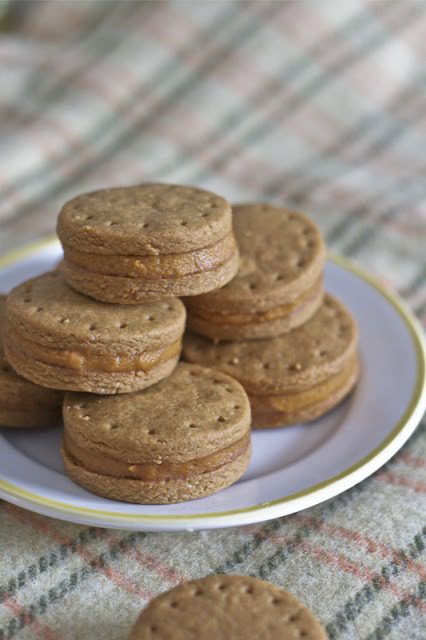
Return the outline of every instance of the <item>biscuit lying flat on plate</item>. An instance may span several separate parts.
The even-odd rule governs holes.
[[[130,392],[145,388],[157,382],[172,372],[178,361],[185,320],[185,309],[180,300],[172,298],[133,307],[102,304],[80,294],[68,286],[60,272],[54,271],[23,283],[9,294],[7,305],[8,320],[4,338],[7,357],[17,372],[36,384],[55,389],[85,391],[102,394]]]
[[[2,336],[6,320],[6,296],[0,295],[0,426],[15,428],[33,428],[56,425],[62,420],[62,407],[63,393],[46,389],[40,386],[36,385],[16,374],[7,360],[4,352]]]
[[[343,305],[327,293],[323,305],[307,323],[287,334],[274,338],[254,341],[214,344],[202,337],[190,334],[184,339],[184,356],[189,361],[217,368],[233,376],[242,383],[248,394],[252,405],[254,427],[266,427],[283,426],[315,419],[337,405],[353,388],[358,378],[359,367],[357,353],[357,329],[352,317]]]
[[[326,640],[327,636],[322,626],[307,607],[302,604],[294,595],[260,579],[246,576],[214,575],[182,584],[154,598],[142,612],[130,635],[129,640],[215,640],[294,640],[303,638],[307,640]]]
[[[233,221],[235,233],[240,252],[240,265],[236,277],[224,287],[206,294],[187,299],[188,325],[192,331],[217,340],[239,340],[275,337],[304,323],[314,314],[321,304],[323,297],[323,271],[325,259],[325,248],[320,232],[314,223],[305,215],[270,205],[248,204],[233,207]]]
[[[81,195],[66,203],[59,216],[57,230],[64,249],[63,267],[67,280],[75,289],[100,301],[128,304],[166,296],[187,296],[199,294],[223,286],[234,276],[238,268],[238,250],[233,233],[231,207],[225,199],[207,191],[190,187],[162,184],[144,184],[139,186],[109,189]]]
[[[102,398],[72,393],[66,394],[64,404],[64,436],[63,457],[66,470],[74,481],[92,492],[108,498],[142,504],[167,504],[198,498],[218,491],[239,479],[248,465],[250,454],[250,406],[247,396],[239,383],[225,374],[199,366],[180,363],[170,377],[147,390],[133,394]]]

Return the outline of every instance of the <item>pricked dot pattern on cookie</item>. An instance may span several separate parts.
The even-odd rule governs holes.
[[[191,636],[206,640],[212,637],[205,627],[205,623],[198,600],[208,599],[212,626],[220,637],[233,637],[238,627],[238,637],[256,638],[260,636],[264,640],[275,640],[288,637],[295,638],[300,637],[315,640],[326,640],[326,633],[313,614],[290,593],[283,591],[282,598],[278,595],[280,591],[276,586],[254,578],[249,580],[242,576],[210,576],[203,579],[180,585],[154,599],[142,613],[131,634],[130,640],[141,640],[149,637],[154,626],[162,637],[173,637],[173,630],[176,625],[186,629],[190,624]],[[164,616],[165,608],[175,609],[172,621]]]

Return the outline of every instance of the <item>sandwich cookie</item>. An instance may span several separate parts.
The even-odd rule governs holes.
[[[66,204],[59,215],[57,231],[64,249],[63,269],[68,282],[75,289],[100,301],[115,303],[130,304],[166,296],[189,296],[203,293],[224,285],[234,276],[238,268],[238,251],[232,229],[232,215],[229,203],[220,196],[197,188],[162,184],[145,184],[138,186],[103,190],[78,196]]]
[[[61,422],[63,394],[59,392],[46,389],[36,385],[16,374],[7,360],[4,352],[2,335],[6,320],[6,296],[0,296],[0,426],[16,428],[32,428],[56,425]]]
[[[294,640],[304,638],[308,640],[326,640],[327,636],[324,629],[308,608],[301,603],[294,595],[260,579],[246,576],[220,575],[212,575],[207,577],[182,584],[158,596],[143,610],[130,635],[129,640],[216,640],[220,639],[235,640]]]
[[[233,207],[233,221],[235,233],[240,252],[240,265],[236,277],[223,288],[186,300],[189,327],[192,331],[215,340],[242,340],[272,337],[285,333],[306,322],[318,310],[323,298],[323,271],[326,255],[324,242],[316,225],[303,214],[266,204],[248,204]]]
[[[75,482],[93,493],[116,500],[144,504],[164,504],[180,502],[208,495],[232,484],[244,473],[250,458],[250,405],[246,394],[240,384],[227,375],[204,367],[181,363],[169,378],[142,392],[128,395],[99,397],[73,393],[66,394],[64,404],[64,442],[62,452],[66,471]]]
[[[7,304],[8,320],[4,338],[6,354],[11,364],[19,374],[37,384],[54,389],[85,391],[101,394],[125,393],[145,388],[157,382],[171,373],[177,364],[181,348],[181,340],[185,322],[185,308],[179,299],[170,298],[133,307],[102,304],[80,294],[69,287],[60,271],[54,271],[23,283],[10,293]]]
[[[338,404],[353,388],[358,378],[359,368],[357,353],[357,329],[354,321],[344,306],[327,293],[323,304],[318,311],[307,323],[287,334],[271,339],[215,344],[204,338],[191,334],[184,340],[184,356],[189,361],[214,367],[232,375],[242,383],[250,398],[253,415],[253,425],[258,428],[284,426],[316,419]]]

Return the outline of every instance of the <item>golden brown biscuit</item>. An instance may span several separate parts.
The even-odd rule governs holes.
[[[238,268],[238,250],[233,233],[231,207],[225,199],[207,191],[190,187],[149,183],[138,186],[109,189],[81,195],[65,204],[59,216],[57,230],[64,249],[63,270],[69,284],[79,291],[100,301],[125,304],[133,304],[166,296],[192,296],[223,286],[234,276]]]
[[[131,392],[148,387],[171,373],[177,364],[181,348],[181,341],[185,320],[185,308],[179,299],[169,298],[132,307],[102,304],[80,294],[68,286],[60,272],[54,271],[25,282],[10,292],[7,305],[8,320],[4,338],[7,357],[17,372],[36,384],[55,389],[85,391],[102,394]]]
[[[202,295],[189,298],[185,301],[188,312],[188,326],[192,331],[215,340],[242,340],[272,337],[285,333],[306,322],[320,307],[323,297],[323,270],[325,259],[325,247],[319,230],[311,220],[302,214],[266,204],[247,204],[233,207],[234,229],[240,252],[240,265],[236,277],[224,287]]]
[[[129,640],[280,640],[326,640],[327,636],[322,626],[307,607],[302,604],[294,595],[260,579],[247,576],[214,575],[182,584],[154,598],[142,612],[130,635]]]
[[[16,374],[7,360],[4,352],[2,335],[6,319],[6,296],[0,295],[0,426],[15,428],[31,428],[55,425],[62,421],[62,407],[63,393],[46,389],[40,386],[36,385]]]
[[[164,504],[179,502],[201,497],[215,492],[235,482],[245,472],[250,456],[250,406],[247,396],[239,383],[225,374],[199,366],[181,363],[170,377],[147,390],[129,395],[99,397],[73,393],[66,394],[64,404],[64,436],[63,457],[66,470],[74,481],[94,493],[113,499],[145,504],[155,503]]]
[[[251,341],[215,344],[202,337],[190,334],[184,339],[184,356],[189,361],[217,368],[233,376],[241,382],[250,397],[254,427],[271,427],[288,425],[317,418],[336,405],[349,393],[358,379],[359,367],[357,352],[357,329],[354,321],[344,306],[327,293],[323,304],[317,313],[305,324],[289,333],[276,338]]]

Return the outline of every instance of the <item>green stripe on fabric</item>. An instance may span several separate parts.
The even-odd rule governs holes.
[[[362,11],[345,23],[343,27],[327,33],[322,39],[293,61],[286,63],[270,80],[251,96],[251,103],[264,105],[267,99],[274,97],[283,85],[288,84],[308,69],[311,64],[320,56],[333,49],[336,45],[336,40],[343,40],[354,32],[363,29],[371,24],[371,14],[368,9]],[[181,170],[187,160],[191,163],[195,156],[216,143],[218,139],[228,133],[234,132],[236,127],[240,125],[253,114],[252,105],[239,107],[223,119],[212,132],[198,142],[192,149],[191,155],[179,153],[176,158],[157,169],[153,175],[158,176],[166,175],[177,169]]]
[[[402,618],[409,616],[413,608],[416,608],[418,601],[426,602],[426,581],[422,580],[417,585],[416,593],[402,599],[390,609],[389,613],[384,616],[376,627],[374,631],[366,636],[365,640],[383,640],[390,634],[393,629]]]
[[[242,147],[248,147],[273,132],[275,128],[270,124],[273,119],[281,125],[303,105],[326,87],[331,82],[335,80],[337,75],[364,58],[371,53],[388,39],[388,34],[382,32],[365,39],[359,48],[343,56],[328,69],[326,73],[315,76],[295,97],[291,98],[289,102],[285,102],[272,112],[268,114],[268,120],[255,126],[236,143],[228,147],[226,151],[220,153],[215,160],[209,163],[209,171],[214,171],[223,168],[230,159],[235,159]],[[399,29],[408,24],[419,16],[420,11],[410,8],[400,20],[398,24]],[[208,175],[205,170],[201,170],[192,178],[196,182],[205,180]]]
[[[422,285],[426,283],[426,262],[423,262],[416,271],[414,275],[408,283],[408,284],[404,286],[403,290],[403,294],[406,295],[414,291]],[[424,235],[426,236],[426,227]]]
[[[388,222],[401,212],[401,204],[400,203],[386,207],[382,213],[374,217],[374,219],[352,239],[347,244],[343,246],[343,252],[349,256],[353,256],[361,250],[365,250],[374,240],[377,236],[377,231],[378,223]],[[404,208],[410,205],[410,200],[404,199],[403,204]],[[422,194],[426,193],[426,185],[423,185]],[[415,194],[415,202],[418,202],[418,194]]]
[[[255,537],[247,541],[236,550],[229,559],[212,569],[211,574],[231,573],[235,571],[237,566],[243,563],[245,559],[258,549],[262,545],[268,541],[268,534],[278,531],[286,518],[275,519],[264,524],[255,535]],[[343,504],[347,504],[365,489],[366,484],[363,483],[327,502],[323,506],[322,511],[321,520],[331,513],[337,508]],[[306,525],[303,525],[296,530],[293,538],[305,537],[308,533]]]
[[[187,79],[174,87],[147,115],[144,111],[139,118],[124,130],[120,136],[105,145],[102,152],[92,160],[79,164],[74,171],[58,181],[56,185],[45,190],[43,195],[25,207],[17,208],[14,213],[15,221],[45,201],[46,197],[56,195],[95,168],[104,160],[133,140],[135,133],[143,127],[149,127],[167,108],[206,78],[207,74],[212,73],[220,62],[224,60],[235,47],[240,45],[256,32],[258,25],[253,15],[248,24],[235,29],[235,18],[246,17],[234,5],[233,8],[220,16],[216,21],[201,32],[196,40],[187,45],[181,50],[149,79],[142,79],[136,91],[132,92],[120,107],[120,116],[115,112],[96,124],[84,143],[93,145],[105,138],[105,134],[115,130],[124,120],[123,112],[130,110],[141,97],[155,91],[157,85],[174,79],[179,68],[178,58],[184,58],[194,52],[198,47],[202,47],[204,54],[204,60],[195,71],[189,74]],[[42,180],[53,168],[45,165],[32,172],[20,176],[0,193],[4,197],[23,186]],[[215,36],[218,31],[228,36],[228,42],[213,55],[209,55],[208,43],[215,40]],[[54,169],[75,154],[75,150],[67,148],[65,153],[55,159]],[[278,11],[279,5],[262,12],[272,14]]]
[[[345,632],[367,605],[372,603],[376,597],[383,589],[383,584],[390,584],[393,578],[399,575],[406,567],[408,562],[417,558],[424,552],[426,545],[426,525],[414,537],[407,547],[397,550],[398,561],[393,560],[383,565],[380,570],[375,575],[373,579],[366,584],[338,610],[333,619],[325,626],[331,640],[336,640],[341,633]]]
[[[20,95],[15,98],[16,102],[30,103],[33,111],[36,110],[37,118],[32,115],[21,117],[14,112],[13,117],[13,123],[18,122],[20,126],[26,125],[37,119],[45,116],[45,110],[49,105],[63,94],[64,90],[69,90],[71,84],[83,74],[87,72],[87,62],[59,78],[51,78],[51,83],[41,96],[36,95],[40,90],[40,84],[46,76],[46,70],[43,62],[33,73],[28,84],[24,88]],[[92,39],[96,40],[96,46],[90,58],[90,65],[95,64],[103,58],[106,53],[111,54],[123,41],[121,31],[113,29],[109,37],[100,37],[99,31],[105,29],[105,23],[117,18],[116,14],[118,7],[120,19],[132,16],[138,9],[137,5],[131,2],[127,2],[119,5],[105,6],[100,13],[95,15],[89,24],[84,24],[84,29],[79,35],[77,49],[75,39],[68,47],[70,54],[74,56],[79,48],[86,47]],[[96,30],[92,30],[94,21],[97,26]],[[97,23],[101,20],[101,24]]]
[[[281,195],[284,191],[287,199],[291,200],[311,191],[321,185],[352,169],[354,165],[353,159],[347,164],[343,162],[339,165],[332,167],[332,171],[326,175],[309,175],[317,166],[322,167],[324,162],[333,161],[341,152],[349,147],[354,143],[357,145],[370,133],[374,134],[377,128],[382,127],[384,120],[384,112],[389,113],[404,106],[409,98],[417,95],[420,78],[416,77],[394,99],[378,111],[363,117],[353,127],[344,130],[341,136],[326,148],[312,155],[289,172],[285,172],[279,179],[275,178],[262,186],[262,195],[267,196]],[[424,103],[415,114],[404,118],[400,118],[395,122],[390,123],[383,132],[370,142],[370,146],[361,149],[356,158],[356,162],[360,162],[366,159],[370,160],[407,133],[407,127],[411,127],[419,119],[424,116]]]
[[[132,140],[135,130],[143,126],[149,126],[152,119],[158,117],[158,108],[149,113],[146,118],[142,117],[116,141],[106,146],[103,156],[93,161],[87,162],[68,176],[58,182],[57,186],[44,192],[43,197],[34,200],[29,204],[16,210],[14,217],[15,221],[22,217],[44,202],[47,193],[51,196],[59,195],[63,189],[68,187],[76,179],[85,175],[99,164],[105,156],[120,149],[126,144]],[[186,82],[178,86],[174,93],[170,95],[169,100],[161,105],[160,112],[170,103],[192,89],[196,80],[203,79],[206,70],[202,71],[200,67]],[[357,29],[369,25],[371,15],[368,11],[364,11],[348,22],[344,28],[337,32],[333,32],[335,37],[340,33],[342,38]],[[31,174],[21,176],[9,187],[0,193],[4,197],[10,189],[17,189],[21,185],[42,178],[45,172],[45,167],[42,167]],[[98,125],[86,141],[92,144],[112,126],[118,122],[115,114],[112,118],[108,117]],[[250,134],[250,142],[262,135],[268,134],[271,128],[268,122]],[[228,116],[219,126],[219,130],[223,133],[233,122],[232,116]],[[162,177],[164,169],[157,170],[146,176],[147,179],[157,179]],[[257,24],[252,23],[244,35],[248,37],[256,32]],[[231,49],[241,44],[241,35],[234,38]],[[131,104],[139,97],[137,92],[126,102]],[[197,181],[200,175],[196,173],[187,181],[191,182]],[[218,55],[221,60],[225,52],[222,48]],[[324,73],[318,86],[322,86],[322,80],[328,78]],[[206,62],[210,70],[212,67],[212,59]],[[367,47],[358,53],[368,54]],[[185,156],[180,155],[180,167]],[[215,67],[218,61],[213,59],[213,68]],[[330,47],[334,39],[329,37]],[[264,86],[259,93],[261,97]],[[56,160],[61,163],[63,158]],[[279,7],[278,2],[274,11]],[[195,43],[190,43],[192,48]],[[226,156],[230,157],[229,151]]]
[[[426,193],[426,188],[424,184],[416,179],[408,179],[406,175],[401,179],[396,181],[392,184],[381,187],[353,207],[344,211],[344,217],[333,227],[326,234],[327,244],[337,246],[337,242],[344,237],[349,230],[356,224],[360,222],[356,216],[368,214],[373,205],[376,211],[379,207],[386,213],[389,209],[389,205],[382,206],[385,198],[394,203],[397,199],[397,205],[392,207],[392,211],[400,211],[402,206],[417,202],[419,197]],[[378,220],[382,218],[374,218],[374,220]],[[424,167],[418,170],[423,170],[426,166]]]
[[[133,532],[119,540],[106,551],[97,555],[93,561],[86,562],[82,568],[78,570],[72,571],[63,579],[45,593],[39,596],[36,601],[23,606],[28,615],[13,616],[0,630],[0,640],[4,640],[12,638],[18,633],[35,621],[42,615],[46,613],[51,606],[61,601],[70,593],[83,583],[93,576],[101,569],[107,568],[110,562],[117,559],[131,548],[135,546],[137,541],[141,534]]]
[[[257,551],[257,550],[263,543],[267,535],[279,529],[281,525],[281,519],[276,519],[269,522],[261,527],[254,537],[248,540],[235,551],[229,559],[214,568],[210,573],[214,575],[219,574],[232,573],[236,568],[240,564],[251,554]]]
[[[99,539],[99,530],[93,527],[88,528],[80,531],[75,538],[71,540],[69,544],[61,544],[47,554],[40,556],[37,560],[32,562],[26,569],[21,569],[17,575],[9,579],[6,585],[0,585],[0,605],[9,597],[15,597],[20,590],[36,579],[42,577],[45,572],[49,569],[55,569],[61,566],[73,554],[77,553],[79,547],[83,547],[95,540]]]
[[[324,507],[322,508],[320,516],[316,517],[314,523],[309,526],[305,524],[299,527],[297,531],[285,545],[278,548],[260,565],[252,575],[268,581],[271,573],[275,570],[291,556],[297,549],[301,542],[315,532],[320,525],[325,521],[325,518],[332,514],[338,508],[342,506],[347,506],[352,500],[360,495],[369,485],[372,479],[367,479],[362,483],[354,487],[350,490],[325,503]]]

